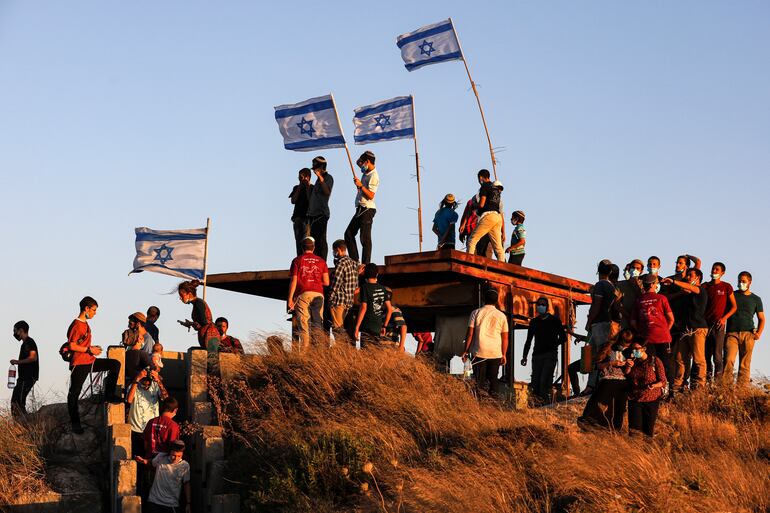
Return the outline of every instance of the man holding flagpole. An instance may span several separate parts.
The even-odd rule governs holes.
[[[345,232],[344,237],[351,258],[366,264],[371,262],[372,244],[371,234],[374,217],[376,213],[376,206],[374,200],[375,195],[380,183],[378,173],[375,166],[375,156],[373,152],[367,150],[357,159],[357,164],[360,168],[362,175],[360,179],[355,177],[354,182],[358,190],[355,200],[356,211]],[[359,230],[362,249],[362,257],[360,261],[356,240]]]
[[[327,172],[327,160],[322,156],[317,156],[312,161],[311,167],[312,171],[316,176],[316,180],[311,193],[309,205],[307,212],[310,236],[316,241],[315,250],[315,254],[326,261],[328,253],[327,234],[327,227],[330,216],[329,201],[334,183],[332,175]]]

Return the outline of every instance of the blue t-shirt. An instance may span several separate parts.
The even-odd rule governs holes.
[[[458,215],[456,211],[449,207],[442,207],[436,213],[433,222],[437,229],[441,235],[437,235],[440,242],[442,236],[446,231],[450,224],[457,223],[458,219]],[[455,244],[455,231],[453,228],[447,237],[445,241],[446,244]]]

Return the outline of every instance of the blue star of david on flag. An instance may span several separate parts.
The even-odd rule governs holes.
[[[283,139],[285,149],[296,151],[314,151],[320,149],[345,147],[345,140],[339,121],[333,96],[330,94],[325,96],[313,98],[294,104],[287,104],[274,107],[276,121]]]
[[[412,32],[397,36],[397,45],[400,50],[407,70],[412,71],[423,66],[451,60],[461,60],[463,57],[451,18],[440,22],[422,27]]]
[[[301,120],[297,125],[300,129],[300,135],[308,135],[311,137],[313,137],[315,133],[315,129],[313,127],[313,120],[306,120],[303,116]],[[307,126],[307,128],[304,127]]]
[[[427,40],[423,40],[422,44],[419,47],[421,51],[421,55],[427,55],[428,57],[435,51],[436,51],[433,47],[433,42],[428,42]]]
[[[176,230],[155,230],[145,227],[135,228],[136,239],[135,243],[136,251],[132,273],[150,271],[169,275],[181,278],[203,280],[205,264],[205,248],[207,236],[207,229],[203,228]]]
[[[391,125],[390,118],[391,116],[380,114],[380,115],[374,118],[375,126],[376,124],[375,128],[378,128],[384,131],[387,126]]]
[[[161,246],[153,250],[156,254],[154,260],[159,261],[161,265],[165,265],[167,261],[173,260],[172,255],[174,248],[167,246],[165,243]]]
[[[356,144],[365,144],[375,142],[408,138],[414,138],[413,96],[402,96],[361,107],[355,110],[353,122],[355,126],[354,139]]]

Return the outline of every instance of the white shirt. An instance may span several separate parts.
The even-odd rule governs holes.
[[[160,453],[153,459],[152,464],[156,470],[155,477],[149,494],[148,501],[155,504],[168,507],[175,508],[179,506],[179,500],[182,484],[190,481],[190,467],[188,462],[181,460],[174,464],[170,463],[170,456],[166,453]]]
[[[366,187],[372,194],[376,193],[379,183],[379,177],[376,168],[362,176],[361,180],[363,187]],[[374,199],[367,199],[363,194],[361,189],[359,189],[356,196],[355,203],[355,207],[362,206],[371,209],[376,209]]]
[[[508,331],[508,323],[507,316],[493,305],[487,305],[473,311],[469,320],[468,327],[474,327],[473,341],[470,352],[476,357],[493,359],[496,358],[502,358],[502,343],[501,334]]]

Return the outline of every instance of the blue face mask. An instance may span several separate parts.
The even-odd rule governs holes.
[[[546,313],[547,311],[547,306],[545,305],[537,305],[536,307],[537,313],[541,315]]]
[[[637,349],[632,351],[632,358],[637,359],[641,359],[642,357],[642,351]]]
[[[363,165],[359,167],[361,168],[360,169],[362,174],[366,174],[368,169],[367,168],[367,167]]]

